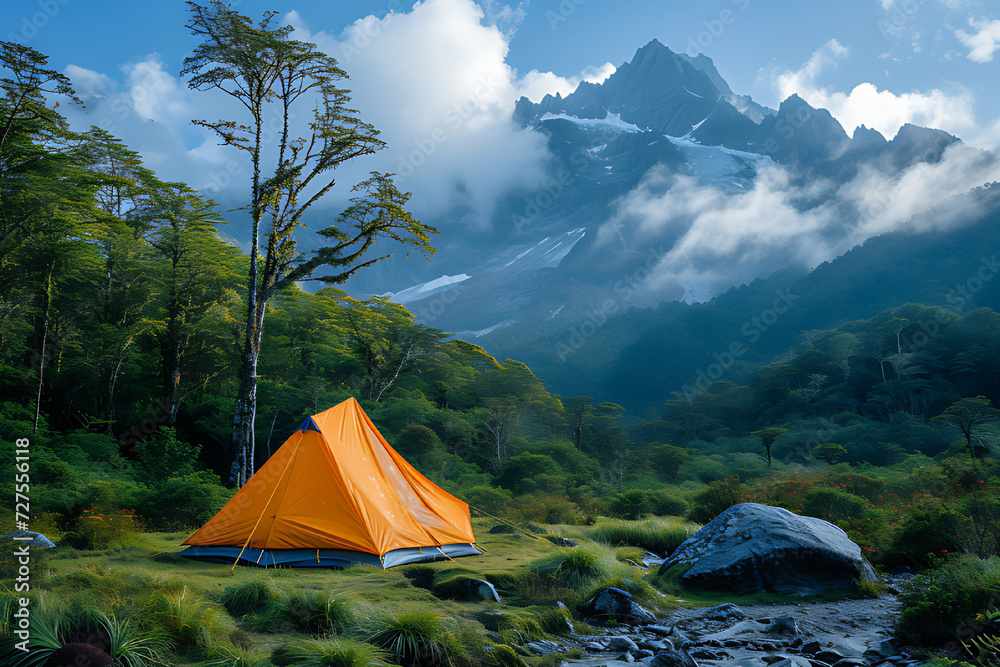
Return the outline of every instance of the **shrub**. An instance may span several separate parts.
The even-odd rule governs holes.
[[[944,560],[939,566],[919,575],[905,584],[900,600],[903,609],[898,620],[897,635],[901,641],[933,646],[961,639],[969,639],[980,632],[981,627],[976,621],[977,615],[984,613],[994,596],[1000,595],[1000,557],[984,561],[968,556],[954,556]]]
[[[887,549],[879,557],[883,564],[917,565],[925,567],[932,563],[932,558],[955,550],[954,536],[956,532],[954,515],[939,502],[931,501],[915,506],[905,517]]]
[[[232,496],[233,492],[224,487],[217,475],[208,471],[197,471],[181,476],[174,476],[161,480],[150,486],[137,487],[136,492],[131,495],[132,505],[138,508],[154,529],[160,531],[174,531],[205,524]]]
[[[650,509],[647,491],[639,489],[633,489],[618,494],[613,498],[609,504],[609,509],[613,516],[622,519],[631,520],[639,519],[649,513]]]
[[[647,498],[650,510],[654,515],[663,517],[667,516],[682,517],[686,515],[688,510],[688,503],[681,497],[670,491],[664,490],[649,491]]]
[[[818,487],[808,492],[803,498],[802,513],[808,516],[819,518],[833,523],[863,516],[871,506],[863,499],[838,489]]]
[[[738,474],[728,478],[711,482],[707,487],[696,493],[689,512],[689,518],[699,523],[707,523],[730,507],[747,501],[749,490],[747,486],[741,483]]]
[[[513,494],[506,489],[492,487],[480,485],[469,488],[459,494],[470,506],[492,514],[501,514],[505,512],[512,502]]]
[[[135,544],[137,537],[143,532],[142,519],[134,509],[122,509],[111,501],[97,499],[71,524],[71,528],[63,537],[61,542],[76,549],[87,550],[105,550]]]

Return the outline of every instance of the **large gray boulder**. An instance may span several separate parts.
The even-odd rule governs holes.
[[[853,579],[872,582],[878,580],[874,570],[862,557],[860,548],[838,527],[820,519],[796,515],[784,509],[752,503],[731,506],[682,544],[660,568],[658,575],[670,574],[686,585],[696,588],[725,591],[740,594],[763,592],[797,595],[809,595],[849,589]]]

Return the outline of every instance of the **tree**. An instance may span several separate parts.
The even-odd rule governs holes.
[[[771,446],[776,439],[787,432],[787,429],[773,427],[751,432],[750,435],[759,437],[766,450],[766,458],[769,468],[771,465]]]
[[[437,231],[413,219],[404,207],[410,195],[398,192],[389,174],[375,173],[352,190],[359,193],[332,225],[317,232],[330,244],[313,251],[308,258],[297,252],[293,232],[313,206],[334,187],[337,166],[385,147],[376,130],[348,107],[349,93],[336,85],[347,76],[334,59],[317,50],[315,45],[291,39],[291,26],[277,27],[274,12],[265,13],[257,24],[217,0],[204,6],[188,1],[191,33],[204,40],[184,62],[181,75],[190,75],[189,88],[200,90],[216,89],[239,101],[249,115],[249,125],[230,120],[193,122],[215,133],[224,145],[246,152],[252,165],[250,202],[247,207],[251,217],[251,258],[247,278],[247,310],[233,428],[233,478],[239,487],[253,474],[254,434],[257,394],[257,371],[263,323],[269,297],[296,280],[318,280],[330,284],[343,283],[355,272],[389,256],[368,257],[369,250],[381,237],[414,247],[424,255],[433,252],[428,235]],[[291,121],[301,106],[313,107],[312,120],[303,136],[291,137]],[[276,147],[265,146],[266,116],[273,113],[280,124]],[[316,278],[312,274],[322,267],[330,267],[334,272]],[[263,160],[273,159],[273,171],[265,177]]]
[[[34,335],[32,368],[35,378],[35,411],[33,427],[37,431],[46,379],[46,366],[55,337],[67,334],[65,315],[76,312],[79,296],[86,291],[78,287],[85,280],[94,230],[87,225],[95,214],[92,193],[100,177],[87,170],[88,156],[81,150],[82,138],[70,130],[65,120],[45,98],[46,94],[64,95],[79,103],[66,76],[45,67],[48,58],[29,47],[9,42],[0,42],[0,66],[8,75],[0,79],[0,263],[0,312],[19,310],[33,320]],[[3,302],[14,305],[9,310]]]
[[[593,397],[580,395],[564,401],[565,410],[572,430],[572,434],[575,446],[579,452],[581,448],[581,440],[587,418],[593,407]]]
[[[1000,416],[1000,411],[992,407],[989,400],[982,396],[972,398],[964,398],[957,401],[950,406],[940,415],[933,417],[931,421],[939,420],[961,431],[965,439],[965,448],[974,461],[982,457],[989,452],[989,448],[983,444],[979,435],[983,425],[997,420]]]

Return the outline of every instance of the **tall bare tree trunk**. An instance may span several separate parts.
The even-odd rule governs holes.
[[[37,392],[36,397],[36,406],[33,424],[33,434],[37,432],[38,423],[40,418],[40,410],[44,381],[44,372],[47,349],[47,342],[49,330],[49,319],[51,303],[52,281],[52,268],[50,265],[46,281],[46,285],[45,306],[43,316],[43,326],[39,367]]]

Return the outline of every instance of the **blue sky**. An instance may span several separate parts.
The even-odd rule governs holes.
[[[242,13],[255,17],[270,9],[337,58],[350,74],[355,104],[383,133],[391,148],[358,169],[406,170],[408,157],[422,149],[421,167],[408,182],[417,206],[429,211],[452,206],[458,177],[466,198],[489,203],[503,188],[537,179],[543,145],[510,125],[509,114],[521,93],[537,100],[544,92],[570,92],[580,79],[600,80],[654,37],[675,51],[706,52],[734,90],[772,107],[794,91],[816,106],[828,107],[849,132],[861,122],[891,137],[904,121],[942,128],[981,148],[1000,146],[1000,89],[996,86],[1000,56],[1000,5],[994,0],[846,0],[838,3],[785,0],[716,0],[700,3],[646,0],[536,0],[508,5],[489,0],[430,0],[418,5],[399,1],[244,0],[232,4]],[[87,110],[66,110],[75,126],[104,125],[145,156],[148,165],[166,178],[183,180],[224,200],[242,179],[243,167],[188,121],[196,117],[223,117],[234,110],[223,98],[188,90],[178,75],[183,59],[197,43],[184,27],[187,7],[180,1],[7,0],[2,38],[25,43],[48,55],[52,66],[70,75],[87,102]],[[463,126],[448,128],[447,141],[435,146],[426,143],[453,110],[462,109]]]

